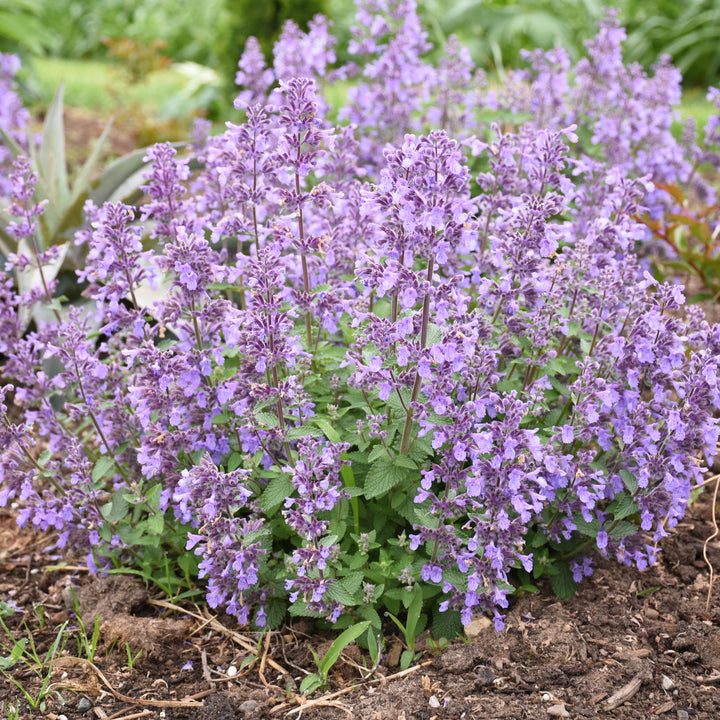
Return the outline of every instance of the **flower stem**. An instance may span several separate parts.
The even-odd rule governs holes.
[[[413,414],[413,404],[417,399],[421,384],[421,379],[418,371],[416,373],[410,400],[407,406],[400,451],[400,455],[407,455],[411,442],[411,433],[414,419]],[[430,299],[430,295],[428,291],[423,298],[422,322],[421,326],[420,347],[421,352],[426,346],[429,321]],[[431,253],[428,264],[426,280],[431,284],[434,268],[434,257]]]

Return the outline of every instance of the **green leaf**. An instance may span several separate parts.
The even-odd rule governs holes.
[[[399,467],[392,462],[388,457],[378,459],[372,463],[365,479],[365,497],[370,499],[384,495],[403,481],[408,475],[408,470],[403,467]]]
[[[256,420],[261,427],[276,428],[279,426],[279,421],[276,415],[272,413],[261,411],[259,411],[254,414]]]
[[[574,516],[574,522],[578,530],[583,536],[596,538],[601,528],[601,523],[596,519],[594,519],[589,523],[583,519],[581,515]]]
[[[414,651],[408,649],[403,651],[401,655],[400,662],[400,666],[401,670],[407,670],[410,666],[415,658],[415,654]]]
[[[135,194],[139,200],[141,193],[138,188],[147,181],[142,177],[147,170],[146,164],[143,159],[147,153],[147,149],[139,149],[128,154],[111,163],[99,178],[94,182],[88,196],[98,206],[108,201],[113,202],[132,200]]]
[[[124,496],[126,491],[121,488],[114,493],[110,501],[101,507],[101,512],[103,516],[107,521],[112,523],[117,522],[124,518],[127,514],[130,505]]]
[[[557,379],[557,377],[550,375],[548,379],[553,388],[562,396],[567,398],[571,397],[571,393],[566,383],[564,383]]]
[[[321,429],[325,436],[330,442],[335,444],[339,443],[341,439],[339,434],[327,419],[322,417],[312,417],[311,422]]]
[[[283,474],[272,479],[267,485],[260,498],[260,507],[269,515],[273,514],[287,498],[291,496],[294,489],[290,477]]]
[[[632,494],[636,493],[638,489],[638,482],[636,477],[631,472],[626,469],[621,469],[619,473],[627,490]]]
[[[360,615],[371,622],[371,626],[375,631],[379,633],[382,627],[382,620],[377,612],[374,607],[364,607]]]
[[[426,346],[430,346],[438,344],[442,341],[444,333],[443,328],[439,325],[432,323],[428,323],[427,334]]]
[[[11,653],[8,657],[0,657],[0,670],[6,670],[11,668],[19,661],[23,654],[27,641],[25,637],[14,643]]]
[[[634,502],[631,496],[624,494],[609,506],[608,505],[607,512],[612,514],[615,520],[621,520],[638,512],[638,506],[636,502]]]
[[[107,141],[115,118],[111,118],[100,136],[96,142],[92,152],[77,175],[72,190],[72,194],[69,205],[71,206],[80,201],[84,202],[85,197],[89,190],[91,179]]]
[[[422,610],[423,604],[423,595],[422,588],[417,584],[412,590],[412,599],[407,610],[406,633],[406,642],[410,650],[414,653],[416,634],[416,630]]]
[[[115,463],[114,458],[107,456],[101,456],[97,461],[94,466],[92,474],[92,479],[94,483],[105,477],[110,476],[110,470],[115,468]]]
[[[164,514],[159,512],[149,515],[148,519],[147,524],[150,531],[158,535],[162,535],[165,529]]]
[[[372,625],[367,631],[366,642],[370,656],[370,659],[373,666],[377,665],[379,657],[379,647],[378,638]]]
[[[45,467],[53,455],[53,450],[47,449],[42,452],[38,458],[37,463],[40,467]]]
[[[326,680],[330,670],[335,663],[339,658],[344,649],[362,635],[372,623],[368,620],[353,625],[342,632],[333,642],[320,663],[319,668],[319,672],[321,677]]]
[[[306,676],[302,681],[299,689],[301,694],[312,694],[316,690],[323,686],[323,681],[319,675],[315,673],[313,673]]]
[[[328,597],[346,606],[354,606],[360,604],[360,599],[357,593],[352,591],[346,587],[342,580],[336,579],[329,583],[326,593]]]
[[[297,440],[304,437],[317,437],[322,436],[322,432],[319,428],[309,425],[304,425],[300,427],[289,429],[286,434],[288,440]]]
[[[227,472],[232,472],[236,470],[242,464],[243,456],[238,452],[233,452],[228,459],[227,466]]]
[[[364,576],[364,572],[353,572],[343,577],[340,581],[349,592],[356,593],[360,589]]]
[[[462,625],[460,612],[449,610],[444,612],[440,612],[436,609],[433,613],[432,632],[432,636],[437,640],[444,638],[448,640],[452,639],[459,635],[462,631]]]
[[[417,465],[415,461],[408,457],[402,455],[398,455],[395,459],[394,463],[396,467],[400,468],[404,468],[412,470],[417,470]]]
[[[384,445],[381,442],[373,447],[368,457],[368,463],[373,463],[382,458],[389,458],[388,452]]]
[[[574,580],[572,576],[572,571],[567,563],[558,563],[554,566],[557,571],[551,578],[551,585],[554,593],[561,599],[568,599],[574,597],[577,591],[578,584]]]
[[[52,42],[52,36],[47,33],[47,28],[36,18],[23,13],[18,13],[12,10],[8,12],[3,10],[0,14],[0,35],[10,39],[22,45],[34,55],[43,55],[45,47]]]
[[[65,148],[65,138],[63,120],[63,99],[64,85],[61,83],[48,109],[43,126],[42,136],[37,156],[38,162],[37,172],[42,179],[46,189],[49,202],[45,214],[49,216],[48,223],[52,232],[58,226],[62,209],[66,207],[70,196],[70,192],[68,184]]]
[[[623,520],[615,524],[608,532],[608,536],[614,539],[620,539],[638,533],[638,527],[634,524]]]

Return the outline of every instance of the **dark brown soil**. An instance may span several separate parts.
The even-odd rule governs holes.
[[[204,608],[180,602],[178,609],[130,577],[90,578],[81,569],[59,569],[44,550],[50,540],[18,532],[10,515],[0,516],[0,601],[15,603],[22,611],[4,619],[16,637],[22,637],[24,620],[42,656],[63,622],[79,626],[72,609],[78,605],[88,639],[98,617],[99,641],[92,665],[72,634],[52,672],[51,687],[60,694],[48,696],[45,712],[31,711],[9,679],[0,678],[0,704],[21,702],[21,717],[124,719],[145,718],[236,720],[243,718],[276,718],[389,720],[599,718],[626,720],[657,717],[681,720],[720,718],[720,592],[716,589],[706,610],[710,573],[703,559],[703,544],[713,533],[710,493],[706,492],[664,547],[659,564],[643,573],[601,560],[593,578],[583,584],[574,600],[559,601],[547,590],[518,598],[508,614],[506,630],[498,634],[490,621],[480,617],[473,625],[474,638],[455,641],[438,653],[423,638],[416,663],[403,673],[397,665],[401,639],[386,635],[386,653],[373,674],[363,669],[370,661],[357,647],[349,647],[331,673],[327,690],[308,699],[299,697],[296,690],[305,675],[315,669],[311,648],[322,656],[332,638],[302,621],[262,637],[212,615]],[[18,662],[7,673],[34,693],[41,684],[30,668]],[[710,540],[706,556],[720,570],[720,542]],[[0,657],[9,656],[11,640],[2,632]],[[44,628],[38,621],[39,606],[44,607]],[[128,654],[139,657],[129,670]]]

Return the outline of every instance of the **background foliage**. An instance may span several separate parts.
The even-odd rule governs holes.
[[[317,12],[331,17],[340,48],[347,45],[354,8],[354,0],[276,0],[267,3],[250,0],[212,0],[179,3],[166,0],[5,0],[0,0],[0,50],[78,59],[104,59],[108,57],[107,39],[127,38],[148,45],[156,39],[168,44],[163,52],[177,62],[191,61],[219,70],[226,83],[232,82],[237,62],[249,34],[257,35],[268,57],[285,19],[293,18],[303,27]],[[434,45],[441,46],[453,32],[469,48],[476,63],[489,69],[519,66],[522,48],[564,47],[574,61],[582,55],[583,42],[594,35],[597,23],[608,5],[617,8],[621,25],[628,29],[627,58],[648,68],[666,52],[683,73],[685,87],[713,84],[720,74],[720,6],[717,0],[611,0],[457,0],[451,3],[441,0],[422,0],[419,5]],[[340,52],[338,60],[347,60]]]

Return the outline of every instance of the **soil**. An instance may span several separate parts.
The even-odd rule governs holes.
[[[91,663],[75,629],[53,666],[45,712],[31,711],[10,678],[20,682],[31,694],[39,692],[41,681],[25,663],[16,663],[0,681],[0,705],[21,702],[21,717],[116,719],[149,718],[227,720],[256,718],[394,720],[586,718],[708,720],[720,717],[720,591],[716,588],[706,606],[711,572],[703,557],[703,547],[711,565],[720,571],[720,543],[713,536],[712,495],[706,491],[664,546],[658,564],[643,573],[600,558],[594,576],[582,584],[575,598],[560,602],[548,588],[514,599],[504,631],[497,633],[490,619],[478,617],[471,627],[472,637],[458,639],[439,651],[421,637],[416,662],[404,672],[397,665],[403,642],[387,627],[385,655],[372,673],[368,657],[354,645],[347,649],[331,671],[327,689],[308,698],[299,696],[297,688],[305,675],[315,670],[312,650],[322,657],[333,637],[299,621],[262,637],[237,626],[231,618],[214,616],[205,608],[181,601],[175,605],[129,576],[89,577],[82,567],[67,565],[46,551],[53,539],[22,533],[8,513],[0,517],[0,601],[11,602],[21,610],[3,619],[15,638],[31,635],[42,658],[64,622],[79,629],[78,609],[89,645],[96,626],[99,641]],[[0,636],[0,659],[9,655],[13,643],[4,631]]]

